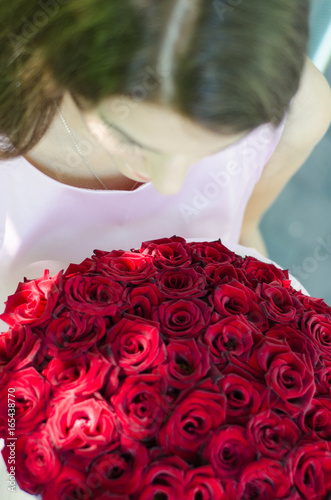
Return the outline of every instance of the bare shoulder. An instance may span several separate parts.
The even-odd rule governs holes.
[[[240,243],[248,247],[259,243],[258,237],[252,239],[252,235],[257,234],[260,221],[264,213],[276,199],[285,186],[307,159],[316,145],[322,138],[330,125],[331,113],[331,91],[328,83],[323,75],[307,57],[307,59],[298,91],[292,99],[282,136],[273,154],[264,168],[261,177],[255,186],[246,208],[243,222]]]
[[[301,79],[299,88],[292,100],[289,109],[284,130],[280,141],[272,157],[265,168],[262,177],[268,177],[278,172],[284,167],[288,166],[290,162],[298,168],[316,145],[325,134],[330,124],[331,116],[331,92],[330,87],[325,77],[316,67],[309,58],[307,58]],[[302,157],[302,162],[298,161]]]

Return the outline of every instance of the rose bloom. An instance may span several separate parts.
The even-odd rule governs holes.
[[[93,276],[77,275],[67,279],[64,284],[64,293],[61,297],[61,303],[66,306],[71,310],[82,312],[86,314],[106,316],[113,316],[118,312],[123,292],[123,288],[120,284],[108,277],[104,276]]]
[[[328,494],[331,490],[331,455],[329,442],[321,441],[304,444],[294,449],[292,454],[288,461],[288,465],[290,469],[290,476],[298,490],[304,498],[318,500],[324,500],[328,498]]]
[[[140,251],[144,255],[150,255],[153,259],[155,266],[162,269],[169,269],[181,267],[187,267],[191,265],[191,250],[190,245],[186,243],[185,239],[174,236],[171,238],[165,238],[143,242]]]
[[[220,500],[227,500],[227,497],[220,481],[211,466],[206,465],[186,471],[185,479],[184,496],[185,500],[197,500],[197,498],[202,498]]]
[[[230,352],[232,355],[244,357],[248,356],[253,346],[258,343],[259,340],[263,338],[262,334],[253,324],[249,323],[243,315],[234,315],[225,318],[210,326],[203,335],[205,342],[210,346],[210,356],[214,363],[219,363],[225,353]]]
[[[248,287],[240,283],[235,279],[230,279],[227,283],[223,283],[216,287],[214,292],[209,299],[214,306],[217,312],[218,312],[223,316],[231,316],[234,314],[248,314],[251,310],[256,308],[256,304],[260,301],[259,297]]]
[[[270,409],[269,409],[252,417],[247,426],[247,438],[249,442],[254,444],[259,453],[269,458],[280,460],[288,453],[292,450],[297,443],[301,435],[301,431],[293,420],[287,416],[281,415]]]
[[[304,415],[304,422],[303,424],[306,431],[312,430],[317,437],[323,440],[331,440],[331,397],[316,396],[311,402],[309,407],[307,411]]]
[[[15,388],[15,437],[19,437],[21,434],[31,432],[42,422],[47,418],[47,406],[51,391],[51,387],[47,380],[38,373],[32,366],[15,372],[6,380],[6,384],[0,388],[0,437],[7,437],[8,419],[8,400],[9,388]]]
[[[327,356],[331,356],[331,315],[327,314],[317,314],[311,311],[309,311],[303,315],[301,324],[303,332],[310,336],[317,344],[320,350]]]
[[[302,305],[296,297],[292,295],[276,281],[272,283],[263,283],[258,286],[259,293],[262,299],[266,299],[262,303],[263,310],[269,319],[275,322],[283,324],[287,324],[294,320],[296,316],[302,309]]]
[[[39,325],[48,320],[56,302],[62,287],[62,271],[53,277],[49,277],[49,271],[45,270],[43,277],[35,280],[27,280],[23,283],[20,283],[15,293],[8,297],[4,313],[0,315],[1,319],[12,327],[18,324],[29,324],[34,326]]]
[[[224,423],[225,419],[225,398],[219,391],[217,387],[212,381],[207,379],[194,388],[183,391],[180,397],[176,402],[173,411],[157,436],[158,444],[163,447],[167,453],[175,454],[186,460],[193,461],[196,459],[197,453],[200,446],[214,430]]]
[[[48,434],[42,430],[20,436],[16,442],[15,450],[16,454],[16,474],[15,478],[20,488],[32,494],[36,494],[41,493],[49,482],[57,477],[61,469],[61,462]],[[9,450],[6,446],[3,450]]]
[[[277,461],[265,458],[264,457],[247,465],[242,472],[237,487],[237,499],[251,498],[264,499],[283,499],[290,494],[293,484],[290,479],[288,470]]]
[[[156,268],[151,257],[147,255],[143,255],[135,252],[126,252],[121,250],[119,251],[112,251],[100,257],[96,262],[96,272],[109,277],[116,281],[124,282],[128,282],[132,284],[138,284],[152,277],[156,272]]]
[[[325,360],[324,366],[319,372],[315,374],[315,380],[317,392],[322,395],[330,395],[331,397],[331,359],[327,357],[327,360]]]
[[[105,341],[106,345],[110,345],[113,357],[116,364],[122,368],[125,374],[130,374],[139,373],[158,365],[163,362],[166,358],[167,353],[165,344],[159,334],[158,328],[144,320],[133,321],[124,317],[123,319],[109,330]]]
[[[93,489],[87,484],[85,471],[69,465],[64,465],[59,475],[47,484],[43,496],[43,500],[69,500],[73,499],[96,500]]]
[[[204,264],[231,264],[235,259],[235,253],[230,250],[221,243],[221,240],[217,241],[211,242],[200,242],[194,243],[193,241],[190,245],[192,253],[193,261],[197,263],[203,261]]]
[[[42,372],[42,375],[48,380],[52,387],[53,393],[58,395],[60,392],[70,391],[76,395],[85,396],[91,395],[102,388],[105,382],[106,377],[112,366],[105,358],[98,354],[88,352],[74,358],[53,358]]]
[[[136,440],[130,440],[121,435],[120,440],[120,445],[115,449],[110,452],[101,455],[95,458],[90,465],[87,480],[87,484],[99,493],[107,491],[113,494],[119,494],[131,495],[138,487],[142,479],[145,470],[149,462],[148,450],[143,444]]]
[[[252,443],[247,438],[245,428],[237,425],[230,425],[225,428],[221,428],[212,433],[202,452],[203,455],[212,466],[218,477],[222,479],[233,479],[238,478],[243,468],[255,458],[255,449]]]
[[[178,456],[169,456],[165,457],[161,455],[157,456],[158,449],[154,450],[155,457],[151,454],[152,461],[151,462],[144,472],[140,485],[134,496],[135,499],[155,499],[164,497],[168,500],[175,500],[184,499],[185,473],[189,468],[188,464]]]
[[[206,278],[201,268],[181,268],[179,269],[167,270],[162,272],[157,275],[158,285],[160,290],[167,298],[174,299],[200,297],[204,296],[207,292],[205,288],[206,284]]]
[[[270,283],[275,281],[282,285],[284,280],[289,280],[289,275],[288,270],[283,270],[279,268],[272,264],[262,262],[255,258],[251,256],[247,256],[243,264],[242,265],[242,269],[246,271],[248,279],[252,276],[254,280],[258,280],[260,282]]]
[[[208,325],[210,321],[211,310],[205,302],[199,299],[193,298],[181,299],[167,300],[158,307],[154,309],[153,316],[153,320],[160,323],[160,330],[163,335],[169,339],[177,339],[191,337],[197,337]]]
[[[139,286],[135,286],[134,288],[126,288],[123,295],[123,300],[128,303],[128,307],[126,312],[130,314],[148,319],[152,318],[152,312],[154,307],[158,307],[160,305],[164,298],[163,294],[159,290],[155,284],[151,283],[145,283]]]
[[[8,332],[0,334],[0,383],[5,370],[20,370],[33,362],[40,348],[41,340],[38,335],[32,332],[31,328],[27,325],[17,325],[8,331]]]
[[[249,364],[257,370],[261,370],[264,372],[265,380],[268,386],[280,399],[280,410],[284,406],[285,410],[290,416],[295,417],[302,411],[309,406],[311,400],[315,392],[314,373],[309,358],[305,360],[300,358],[287,346],[281,342],[275,339],[264,338],[256,348],[249,362]]]
[[[289,346],[291,350],[295,353],[302,359],[307,359],[318,373],[321,367],[321,352],[317,342],[297,328],[283,325],[275,325],[266,332],[266,337],[272,339],[276,339]]]
[[[49,356],[66,358],[76,356],[80,353],[89,349],[106,334],[106,324],[104,318],[98,315],[91,316],[75,311],[63,310],[59,316],[51,321],[46,329],[45,340]]]
[[[226,279],[234,279],[241,282],[240,275],[240,269],[235,268],[232,264],[211,264],[206,265],[204,269],[208,285],[212,288],[214,288],[219,285],[226,281]]]
[[[193,339],[186,339],[182,341],[170,342],[167,348],[167,362],[159,365],[155,368],[154,372],[160,375],[167,380],[168,385],[174,388],[182,390],[186,388],[195,386],[199,381],[205,377],[210,369],[209,357],[208,352],[208,347],[202,344],[200,340],[196,341]]]
[[[230,423],[235,420],[238,424],[243,425],[247,423],[251,416],[259,412],[268,401],[268,388],[258,380],[255,380],[249,372],[239,375],[236,371],[237,369],[235,365],[229,364],[227,368],[222,371],[223,377],[217,382],[221,391],[226,397],[226,422]]]
[[[87,258],[83,260],[80,264],[70,263],[70,264],[66,270],[63,275],[66,278],[72,277],[80,274],[91,275],[95,272],[96,267],[96,263],[93,257],[91,258]]]
[[[96,397],[84,398],[75,397],[72,393],[67,393],[54,399],[50,402],[52,407],[45,428],[49,434],[56,448],[62,451],[71,451],[75,454],[81,457],[91,458],[105,450],[111,450],[117,447],[119,443],[119,435],[114,412],[111,406],[105,401]]]
[[[167,383],[161,376],[153,374],[139,374],[127,376],[119,390],[110,398],[110,400],[121,426],[122,433],[127,437],[141,440],[153,437],[158,433],[160,428],[165,420],[169,409],[169,403],[166,395]]]
[[[300,291],[299,291],[292,289],[292,292],[295,297],[301,302],[304,307],[304,310],[307,311],[312,310],[316,313],[321,314],[331,314],[331,307],[327,304],[326,304],[324,300],[320,298],[316,298],[305,295]]]

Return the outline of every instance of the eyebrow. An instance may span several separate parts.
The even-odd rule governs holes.
[[[134,139],[128,134],[124,131],[114,124],[110,122],[100,113],[99,115],[102,120],[109,129],[114,130],[124,137],[129,141],[134,144],[144,149],[157,153],[161,154],[165,154],[165,152],[147,146],[140,143]],[[205,157],[217,154],[227,148],[222,148],[220,149],[212,152],[203,157]]]
[[[100,117],[107,127],[113,130],[114,130],[124,137],[132,143],[144,149],[162,154],[164,154],[165,153],[161,151],[147,146],[140,143],[134,139],[128,134],[124,131],[114,124],[110,122],[101,114],[100,113]]]

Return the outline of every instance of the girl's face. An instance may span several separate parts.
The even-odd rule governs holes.
[[[188,120],[176,112],[164,106],[145,102],[137,102],[125,97],[112,97],[105,100],[91,112],[85,113],[85,120],[90,131],[98,141],[109,153],[119,172],[129,178],[139,182],[152,182],[156,189],[163,194],[175,194],[180,190],[188,171],[189,167],[204,157],[217,153],[229,144],[234,142],[245,134],[241,133],[234,136],[222,136]]]

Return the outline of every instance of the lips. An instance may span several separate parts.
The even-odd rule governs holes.
[[[140,180],[146,182],[150,182],[150,179],[143,176],[135,172],[134,171],[134,176],[138,178]]]

